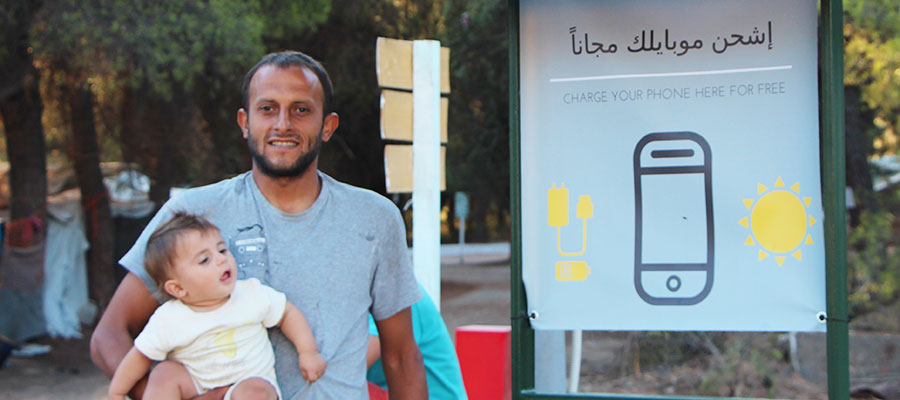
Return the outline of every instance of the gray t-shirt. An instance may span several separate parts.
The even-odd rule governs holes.
[[[367,399],[365,355],[368,335],[367,315],[370,311],[376,320],[385,319],[415,303],[422,297],[414,277],[405,238],[405,228],[398,210],[389,200],[371,191],[341,183],[320,172],[322,191],[312,206],[301,214],[286,214],[271,205],[260,192],[251,174],[247,173],[211,185],[188,190],[170,199],[153,218],[130,250],[119,262],[138,277],[155,293],[155,286],[143,268],[143,257],[147,239],[157,226],[178,211],[203,215],[218,227],[237,262],[239,279],[256,278],[286,295],[288,300],[299,308],[311,325],[319,351],[328,364],[325,376],[309,386],[300,374],[296,349],[278,330],[270,330],[270,339],[275,349],[276,373],[285,399]]]

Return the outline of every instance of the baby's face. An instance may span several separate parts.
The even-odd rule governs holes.
[[[177,296],[186,304],[196,306],[216,306],[227,301],[235,286],[236,278],[236,261],[218,231],[213,230],[205,232],[190,231],[180,236],[176,253],[173,278],[184,289],[184,296]]]

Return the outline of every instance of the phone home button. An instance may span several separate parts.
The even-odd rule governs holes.
[[[679,290],[681,286],[681,279],[676,275],[671,275],[667,280],[666,285],[667,289],[672,292],[675,292]]]

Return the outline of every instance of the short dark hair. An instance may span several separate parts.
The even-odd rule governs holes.
[[[333,111],[331,110],[333,99],[333,86],[327,72],[319,61],[299,51],[283,51],[281,52],[271,53],[265,56],[255,65],[248,71],[244,78],[242,86],[242,106],[245,111],[249,112],[249,86],[252,79],[259,68],[265,65],[273,64],[282,69],[292,67],[305,68],[313,71],[316,75],[323,89],[324,96],[323,107],[323,119]]]
[[[218,228],[202,216],[177,211],[172,218],[158,226],[151,235],[147,243],[144,255],[144,265],[146,271],[156,284],[159,293],[165,295],[164,285],[167,279],[171,278],[176,256],[177,244],[184,234],[188,232],[208,233],[213,231],[218,232]]]

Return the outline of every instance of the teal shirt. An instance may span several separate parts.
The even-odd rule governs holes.
[[[442,318],[432,300],[420,286],[423,296],[421,300],[411,306],[413,333],[423,358],[426,371],[429,399],[467,399],[456,351]],[[380,359],[367,370],[367,380],[382,387],[388,388]],[[369,331],[370,335],[378,336],[377,328],[371,315],[369,315]]]

